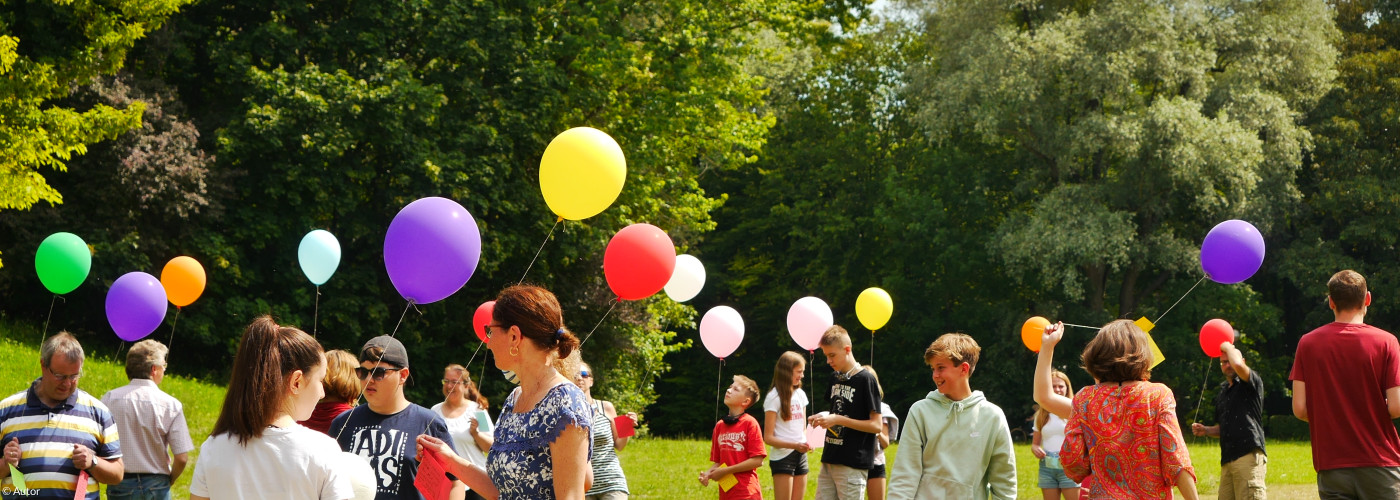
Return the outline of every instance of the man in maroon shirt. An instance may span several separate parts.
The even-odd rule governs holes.
[[[1298,418],[1309,422],[1314,466],[1318,473],[1319,496],[1324,499],[1337,498],[1400,498],[1400,437],[1391,419],[1400,418],[1400,345],[1393,334],[1363,323],[1371,299],[1364,277],[1350,269],[1334,274],[1328,283],[1328,301],[1336,320],[1305,335],[1299,341],[1290,378],[1293,382],[1293,412]]]

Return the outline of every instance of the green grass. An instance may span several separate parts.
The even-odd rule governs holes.
[[[190,464],[174,486],[173,498],[189,498],[188,488],[193,471],[193,465],[198,458],[199,446],[209,434],[221,407],[225,392],[225,387],[171,374],[162,381],[160,388],[183,402],[188,427],[195,447],[191,454]],[[7,375],[0,382],[0,398],[26,389],[40,374],[38,343],[39,334],[16,336],[30,340],[22,343],[13,339],[9,331],[12,325],[0,325],[0,366],[6,367]],[[79,384],[81,389],[99,398],[107,391],[128,384],[123,364],[113,361],[116,352],[88,352]],[[177,367],[180,358],[178,348],[171,353],[169,363]]]
[[[633,499],[717,499],[717,487],[701,487],[696,478],[708,465],[709,439],[686,439],[635,438],[619,455],[628,479]],[[189,483],[200,445],[208,435],[220,409],[225,389],[221,386],[178,376],[167,376],[160,388],[183,402],[187,420],[196,449],[192,452],[191,465],[175,486],[175,498],[187,498]],[[1305,442],[1273,441],[1268,443],[1269,465],[1267,480],[1271,499],[1316,498],[1315,473],[1312,468],[1310,443]],[[0,381],[0,398],[22,390],[39,375],[38,357],[38,333],[0,322],[0,363],[9,375]],[[121,364],[114,361],[115,352],[89,352],[80,383],[82,389],[98,397],[107,391],[128,383]],[[1214,439],[1186,437],[1198,478],[1198,489],[1204,498],[1213,498],[1219,483],[1219,446]],[[1018,497],[1037,500],[1043,496],[1036,486],[1037,464],[1027,445],[1017,445]],[[812,471],[808,476],[807,498],[814,498],[821,449],[808,456]],[[766,464],[757,471],[766,498],[773,498],[770,470]],[[178,367],[180,356],[178,348],[170,356],[171,366]],[[898,448],[896,443],[886,453],[892,463]]]

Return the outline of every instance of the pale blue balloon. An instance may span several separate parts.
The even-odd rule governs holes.
[[[341,257],[341,248],[337,239],[328,231],[317,229],[306,234],[301,241],[298,251],[298,258],[301,269],[309,280],[317,286],[323,285],[337,270]]]

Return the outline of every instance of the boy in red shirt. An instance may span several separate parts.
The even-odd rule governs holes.
[[[721,482],[720,500],[740,500],[763,499],[755,469],[762,464],[767,455],[762,432],[756,419],[745,412],[746,408],[759,399],[760,394],[757,384],[750,378],[736,374],[733,384],[724,393],[724,402],[730,412],[716,424],[713,432],[710,459],[713,463],[711,467],[699,475],[701,485],[708,486],[711,480]],[[737,483],[725,490],[723,485],[724,477],[732,474]]]

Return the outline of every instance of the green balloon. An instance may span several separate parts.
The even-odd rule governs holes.
[[[48,290],[56,294],[65,294],[74,290],[85,280],[91,269],[91,252],[82,238],[71,233],[59,232],[49,236],[40,245],[36,253],[35,264],[36,272],[42,283]]]

